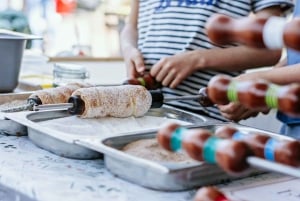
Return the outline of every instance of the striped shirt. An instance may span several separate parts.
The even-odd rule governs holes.
[[[267,7],[278,5],[288,8],[292,6],[292,0],[203,0],[139,0],[139,7],[138,30],[138,45],[139,49],[143,55],[145,64],[148,69],[162,58],[174,55],[181,52],[199,49],[209,49],[215,47],[210,41],[205,33],[205,23],[210,16],[216,13],[224,14],[233,17],[238,17],[247,16],[252,12],[256,12]],[[197,71],[187,78],[175,89],[171,89],[166,87],[162,89],[166,97],[189,95],[198,93],[199,89],[206,86],[211,77],[221,73],[235,76],[239,74],[238,72],[204,71]],[[170,103],[171,105],[193,111],[204,111],[196,101],[178,101]],[[224,120],[221,116],[217,108],[211,107],[204,110],[209,116],[219,119]]]

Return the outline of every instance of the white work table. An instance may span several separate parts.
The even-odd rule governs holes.
[[[141,201],[192,201],[196,190],[177,192],[166,192],[150,190],[128,182],[113,176],[109,171],[105,169],[103,160],[77,160],[64,158],[53,154],[37,147],[26,137],[20,137],[0,135],[0,201],[10,200],[23,201],[37,200],[44,201],[54,201],[58,200],[71,201]],[[300,200],[300,179],[296,179],[276,174],[267,174],[259,176],[239,180],[218,186],[229,194],[235,195],[238,199],[252,201],[268,200],[277,201],[281,200],[288,201],[293,201]],[[86,65],[92,74],[91,81],[96,81],[101,84],[119,83],[125,79],[125,73],[124,66],[118,62],[112,62],[90,63],[88,61]],[[22,70],[22,74],[30,73],[43,74],[47,74],[51,73],[52,64],[48,64],[47,67],[32,68],[32,65]],[[103,69],[100,72],[97,68]]]
[[[97,201],[109,201],[191,201],[196,190],[179,192],[164,192],[147,189],[125,181],[114,176],[104,167],[103,160],[77,160],[64,158],[50,153],[37,147],[26,137],[17,137],[0,135],[0,184],[15,191],[2,189],[0,192],[0,200],[27,200],[54,201],[54,200],[75,201]],[[267,174],[259,176],[252,177],[221,185],[220,186],[223,190],[244,200],[254,201],[267,200],[277,201],[278,200],[293,201],[300,200],[300,180],[275,174]],[[21,195],[15,194],[15,192],[21,193]],[[126,171],[126,166],[123,170]]]

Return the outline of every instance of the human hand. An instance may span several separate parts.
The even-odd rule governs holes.
[[[245,107],[239,103],[233,102],[230,103],[226,105],[218,105],[218,107],[223,117],[224,117],[235,122],[239,122],[240,120],[244,120],[250,118],[250,117],[254,117],[258,115],[260,111],[249,109]],[[269,110],[267,111],[262,111],[263,113],[267,113]]]
[[[127,77],[130,78],[136,78],[143,74],[145,70],[144,60],[142,55],[140,51],[136,48],[127,48],[123,53],[123,55],[126,67],[127,73]]]
[[[174,88],[186,78],[194,72],[195,68],[193,61],[189,56],[190,52],[185,52],[172,56],[163,58],[154,65],[151,69],[150,73],[159,83],[160,81],[163,86],[167,86],[171,88]]]

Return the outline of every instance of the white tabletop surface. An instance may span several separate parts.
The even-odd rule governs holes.
[[[162,192],[147,189],[125,181],[114,176],[104,168],[103,160],[77,160],[60,157],[41,149],[37,147],[26,137],[20,137],[0,135],[0,200],[26,200],[30,199],[34,200],[47,201],[61,200],[68,201],[91,201],[95,200],[108,201],[188,201],[192,200],[196,190],[179,192]],[[263,200],[267,200],[278,201],[276,200],[293,201],[300,200],[300,179],[296,179],[276,174],[267,174],[241,180],[218,186],[230,195],[234,195],[239,200],[258,201]],[[114,84],[124,80],[126,72],[123,65],[118,62],[102,62],[101,65],[91,63],[87,64],[89,70],[93,72],[91,79],[94,83],[107,84],[112,83]],[[38,68],[27,63],[22,69],[22,75],[34,73],[39,74],[50,74],[52,64]],[[24,198],[18,196],[13,199],[1,191],[3,185],[7,187],[23,194]],[[103,76],[103,72],[112,76]],[[101,68],[102,71],[94,70]]]
[[[34,200],[49,201],[57,200],[84,201],[102,200],[109,201],[145,201],[191,201],[196,190],[179,192],[164,192],[147,189],[125,181],[114,176],[104,168],[103,160],[77,160],[64,158],[50,153],[37,147],[26,137],[20,137],[0,135],[0,184],[15,190],[25,195]],[[219,186],[229,194],[233,194],[237,198],[242,200],[257,201],[262,200],[261,198],[274,201],[278,200],[293,201],[300,200],[300,180],[276,174],[265,174],[265,175],[248,178],[221,185]]]

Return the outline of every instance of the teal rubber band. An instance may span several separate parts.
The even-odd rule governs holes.
[[[271,84],[266,93],[265,100],[266,105],[270,108],[278,108],[278,101],[277,96],[278,86],[277,86],[273,84]]]
[[[177,151],[181,149],[182,147],[182,141],[183,135],[186,131],[188,129],[181,127],[179,127],[172,133],[170,141],[170,146],[172,150],[173,151]]]
[[[236,141],[243,140],[245,136],[245,134],[239,131],[238,131],[234,133],[232,137],[232,139]]]
[[[216,137],[212,136],[213,137],[208,138],[204,144],[203,149],[203,153],[202,151],[204,161],[205,161],[209,163],[216,163],[216,151],[218,144],[218,143],[222,140]]]
[[[266,143],[264,149],[264,155],[265,159],[272,161],[275,161],[275,151],[276,145],[278,142],[278,141],[272,138],[270,138]]]
[[[237,83],[235,81],[231,81],[228,87],[227,93],[227,97],[230,102],[238,102],[237,87]]]

